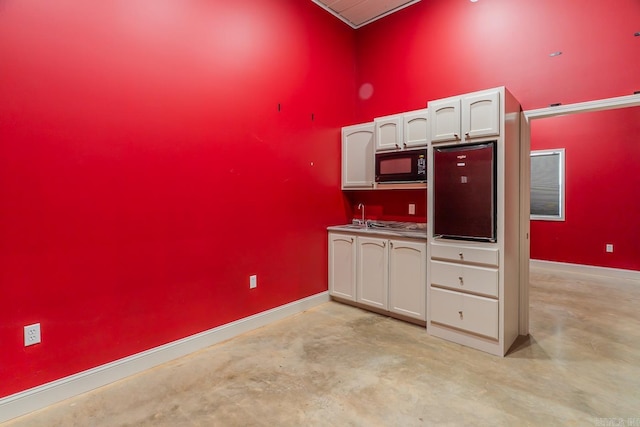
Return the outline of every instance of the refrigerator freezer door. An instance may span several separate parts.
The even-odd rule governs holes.
[[[496,242],[496,222],[495,213],[496,203],[495,142],[450,147],[434,148],[434,237],[441,237],[468,240]]]

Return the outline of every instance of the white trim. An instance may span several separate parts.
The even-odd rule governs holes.
[[[573,113],[589,112],[627,107],[640,106],[640,94],[631,95],[604,99],[572,104],[562,105],[532,110],[523,111],[527,119],[537,119]]]
[[[521,143],[520,164],[521,176],[520,199],[521,218],[520,225],[520,283],[519,296],[520,300],[519,305],[519,334],[525,336],[529,335],[529,320],[530,316],[529,309],[530,246],[530,221],[525,220],[526,213],[530,213],[530,122],[522,112],[520,115],[520,133]],[[529,176],[529,180],[523,177]]]
[[[295,314],[299,313],[330,300],[328,291],[321,293],[211,329],[110,363],[103,365],[0,399],[0,423],[7,421],[69,398],[89,391],[186,355]]]
[[[586,265],[566,263],[532,259],[530,262],[532,268],[546,269],[550,270],[593,275],[624,279],[640,281],[640,271],[622,269],[602,267]]]

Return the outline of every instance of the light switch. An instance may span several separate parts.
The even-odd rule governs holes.
[[[409,204],[408,211],[409,215],[415,215],[415,204]]]

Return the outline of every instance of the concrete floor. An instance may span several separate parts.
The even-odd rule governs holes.
[[[6,423],[6,427],[39,426],[323,426],[523,425],[640,425],[640,282],[534,269],[531,278],[531,336],[518,342],[504,359],[431,337],[421,327],[332,302],[140,374]]]

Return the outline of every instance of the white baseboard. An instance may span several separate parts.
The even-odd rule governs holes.
[[[323,292],[318,294],[218,327],[94,368],[0,399],[0,423],[26,414],[77,395],[81,394],[194,352],[287,317],[301,312],[330,300],[328,292]]]
[[[539,268],[560,271],[565,271],[569,272],[602,276],[627,279],[640,281],[640,271],[621,269],[576,264],[538,260],[532,260],[529,261],[532,268]]]

